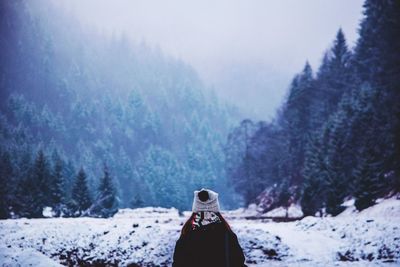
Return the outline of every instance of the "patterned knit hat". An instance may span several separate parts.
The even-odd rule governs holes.
[[[200,191],[194,191],[194,199],[192,209],[193,212],[206,211],[208,211],[219,212],[219,208],[218,193],[215,192],[211,190],[202,188]]]

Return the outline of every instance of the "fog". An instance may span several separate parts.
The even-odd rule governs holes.
[[[357,26],[362,15],[362,0],[349,1],[343,0],[328,1],[312,0],[306,1],[286,0],[264,1],[260,0],[248,1],[213,1],[209,0],[197,1],[176,0],[164,1],[132,1],[128,0],[110,1],[103,0],[65,1],[54,1],[74,14],[86,24],[106,34],[123,35],[137,42],[143,42],[161,49],[165,53],[180,58],[194,67],[208,86],[214,88],[220,96],[241,108],[245,115],[260,119],[270,119],[283,99],[290,81],[294,74],[301,70],[307,59],[314,69],[318,68],[323,52],[329,48],[340,26],[343,30],[349,44],[353,46],[357,38]]]

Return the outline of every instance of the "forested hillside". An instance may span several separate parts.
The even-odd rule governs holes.
[[[244,196],[247,203],[258,202],[266,211],[278,206],[286,206],[299,201],[305,215],[323,214],[324,212],[335,215],[343,210],[342,204],[346,197],[354,197],[356,207],[361,210],[374,204],[377,198],[400,190],[400,10],[400,2],[392,0],[366,0],[364,4],[364,17],[360,24],[358,41],[354,48],[350,48],[341,29],[339,29],[332,45],[324,55],[318,70],[314,71],[307,62],[303,70],[293,78],[285,101],[272,122],[254,122],[246,119],[230,133],[226,147],[227,167],[228,178],[238,192]]]
[[[189,209],[194,189],[204,185],[227,192],[222,203],[228,207],[234,204],[226,184],[224,170],[223,143],[229,127],[237,116],[237,111],[218,100],[214,93],[203,85],[195,71],[187,64],[164,54],[161,50],[142,43],[135,43],[118,34],[109,37],[82,26],[70,13],[59,10],[45,1],[0,1],[0,156],[0,177],[1,217],[18,216],[39,217],[44,206],[51,206],[66,213],[69,208],[75,216],[81,214],[98,201],[102,202],[101,192],[110,192],[112,200],[109,206],[134,207],[149,205]]]

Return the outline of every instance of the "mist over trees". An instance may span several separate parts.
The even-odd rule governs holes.
[[[342,30],[338,31],[331,48],[326,52],[319,68],[315,73],[307,62],[303,70],[293,78],[286,100],[272,122],[253,122],[246,119],[230,133],[225,151],[227,160],[226,167],[228,178],[236,190],[244,196],[246,203],[261,202],[263,197],[275,196],[274,201],[263,208],[267,210],[299,201],[306,216],[325,212],[336,216],[345,208],[341,206],[346,197],[354,197],[357,209],[361,210],[374,204],[376,199],[400,190],[400,64],[400,2],[391,0],[366,0],[364,6],[364,17],[361,23],[359,32],[360,36],[354,49],[349,48]]]
[[[136,43],[121,35],[107,37],[81,25],[72,15],[56,8],[47,1],[0,1],[0,217],[42,217],[45,207],[52,207],[53,216],[112,216],[118,208],[152,206],[174,207],[190,210],[193,190],[208,186],[220,192],[223,208],[237,207],[242,204],[261,203],[263,198],[272,196],[273,201],[262,207],[266,210],[299,202],[305,215],[341,213],[344,199],[353,197],[359,211],[373,204],[377,198],[400,191],[400,66],[400,24],[400,2],[392,0],[366,0],[357,43],[354,48],[348,46],[344,33],[339,29],[330,48],[326,52],[318,69],[314,71],[307,62],[291,83],[285,101],[272,122],[254,122],[247,119],[231,130],[238,117],[238,110],[220,101],[211,89],[205,87],[191,66],[143,43]]]
[[[101,216],[112,215],[116,208],[148,205],[189,209],[194,188],[211,187],[224,192],[222,202],[227,207],[239,205],[226,183],[224,165],[223,143],[229,128],[237,118],[237,111],[219,100],[214,93],[203,85],[196,73],[189,65],[163,54],[159,49],[150,47],[143,43],[134,43],[120,35],[109,38],[83,27],[69,14],[59,10],[47,2],[18,0],[0,2],[0,158],[1,218],[12,216],[41,217],[43,207],[50,206],[57,215],[78,216],[89,212]]]

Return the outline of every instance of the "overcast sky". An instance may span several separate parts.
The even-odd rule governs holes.
[[[324,52],[331,44],[340,26],[343,30],[351,47],[357,39],[357,31],[359,22],[362,17],[362,0],[200,0],[196,1],[184,0],[90,0],[80,1],[64,0],[63,5],[77,14],[84,21],[107,33],[123,33],[134,40],[158,46],[166,53],[180,58],[192,65],[208,85],[212,85],[221,96],[239,106],[248,114],[254,114],[256,118],[268,119],[273,115],[276,108],[281,104],[291,78],[297,72],[301,70],[306,60],[309,60],[313,67],[317,68]]]

